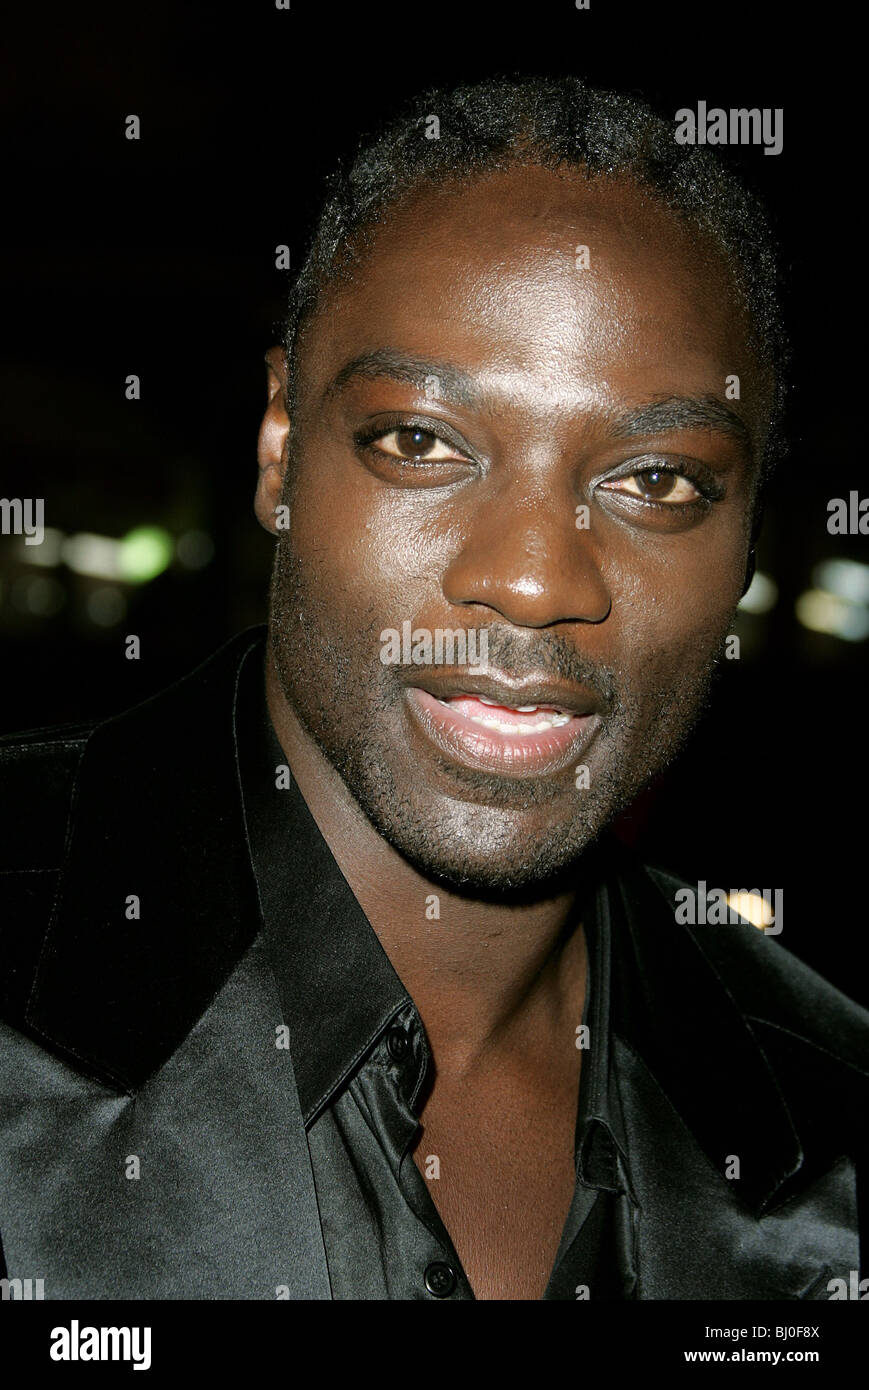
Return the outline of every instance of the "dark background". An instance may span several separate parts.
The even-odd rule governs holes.
[[[859,60],[834,8],[804,11],[780,4],[711,6],[595,0],[586,13],[567,0],[508,8],[494,4],[340,5],[294,0],[288,12],[260,0],[248,4],[49,8],[4,21],[3,124],[6,133],[3,295],[2,497],[45,497],[46,524],[68,536],[84,532],[116,538],[143,524],[164,527],[185,554],[151,582],[132,586],[33,563],[18,537],[0,537],[0,732],[109,713],[145,697],[187,670],[238,629],[264,619],[272,544],[252,519],[256,435],[266,387],[261,355],[275,339],[287,277],[274,266],[275,245],[287,243],[298,266],[324,173],[367,130],[417,88],[501,72],[570,72],[643,95],[669,120],[682,105],[783,107],[784,150],[772,158],[756,147],[723,151],[767,202],[780,241],[795,358],[789,420],[791,451],[772,489],[757,564],[778,585],[778,603],[764,615],[741,615],[742,660],[729,663],[713,709],[677,769],[626,826],[648,856],[696,883],[785,890],[782,942],[855,997],[869,1004],[862,870],[866,643],[807,630],[794,612],[819,560],[842,557],[866,563],[867,538],[828,535],[826,501],[867,487],[864,457],[843,404],[862,398],[865,351],[854,322],[866,258],[862,218],[855,215],[849,132],[858,126]],[[141,636],[142,660],[124,659],[125,634]],[[141,376],[142,400],[125,400],[125,377]],[[125,117],[141,117],[142,140],[124,139]]]

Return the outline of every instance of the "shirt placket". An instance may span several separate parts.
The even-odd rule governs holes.
[[[425,1259],[417,1273],[410,1273],[411,1282],[423,1296],[438,1299],[473,1300],[473,1292],[423,1177],[413,1158],[413,1148],[419,1132],[419,1123],[416,1106],[424,1085],[430,1061],[430,1052],[422,1023],[414,1007],[410,1004],[396,1016],[371,1056],[372,1066],[365,1069],[366,1099],[375,1112],[392,1172],[407,1207],[427,1234]]]

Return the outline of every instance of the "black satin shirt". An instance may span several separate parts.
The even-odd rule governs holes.
[[[426,1165],[432,1176],[424,1177],[411,1156],[419,1129],[418,1115],[431,1059],[423,1021],[339,869],[290,774],[267,713],[259,651],[249,654],[239,682],[236,736],[247,826],[267,939],[289,1037],[312,1165],[333,1299],[475,1299],[473,1291],[433,1199],[436,1163]],[[630,1184],[616,1070],[610,1044],[610,924],[604,887],[592,894],[581,911],[590,959],[583,1021],[589,1029],[581,1073],[575,1148],[577,1181],[544,1300],[629,1298],[633,1292],[618,1255],[630,1217]]]

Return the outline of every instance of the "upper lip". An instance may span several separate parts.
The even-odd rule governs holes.
[[[519,679],[490,669],[487,673],[460,670],[442,671],[426,670],[414,675],[413,684],[439,699],[445,699],[462,695],[482,695],[512,709],[526,705],[550,706],[578,716],[585,716],[597,712],[599,708],[599,697],[588,687],[571,684],[541,676],[532,676]]]

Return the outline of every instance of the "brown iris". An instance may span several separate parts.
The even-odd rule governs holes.
[[[672,492],[675,485],[676,479],[671,472],[658,469],[647,469],[634,475],[638,482],[645,496],[652,500],[663,500]]]
[[[430,432],[414,427],[396,430],[394,435],[397,447],[400,453],[409,457],[420,457],[430,452],[436,441],[436,436]]]

